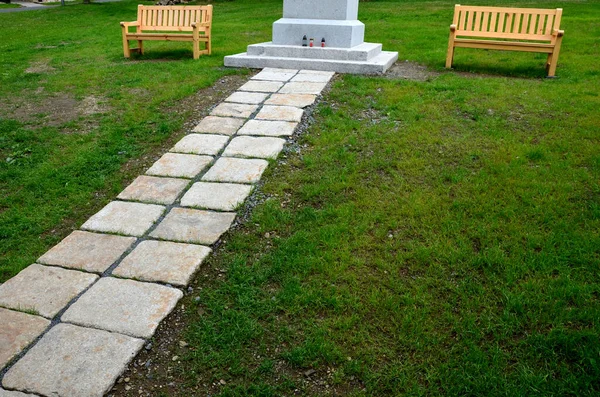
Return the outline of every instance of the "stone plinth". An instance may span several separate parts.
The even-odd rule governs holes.
[[[240,67],[263,68],[267,67],[318,70],[323,70],[343,73],[366,74],[382,74],[398,59],[397,52],[384,52],[380,43],[364,43],[365,25],[358,20],[358,0],[284,0],[283,18],[273,23],[272,42],[249,45],[247,53],[224,57],[225,66]],[[302,47],[303,36],[314,39],[314,47]],[[326,46],[321,48],[321,41],[324,37]]]

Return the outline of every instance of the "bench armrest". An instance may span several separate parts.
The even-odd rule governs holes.
[[[211,27],[211,23],[193,23],[191,24],[192,28],[203,27]]]
[[[553,31],[553,35],[558,37],[562,37],[564,34],[564,30],[558,30],[554,29]]]
[[[451,24],[450,26],[450,30],[451,32],[455,32],[457,27],[455,24]]]
[[[120,22],[120,24],[121,26],[126,28],[132,26],[139,26],[139,22],[138,21],[134,21],[132,22]]]

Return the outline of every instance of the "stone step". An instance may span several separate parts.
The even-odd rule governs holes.
[[[294,45],[278,45],[271,42],[261,43],[248,46],[247,54],[251,56],[261,56],[291,58],[313,59],[318,60],[323,59],[332,60],[367,61],[379,55],[382,51],[382,44],[378,43],[364,43],[350,48],[320,47],[320,43],[315,43],[315,47],[305,47]]]
[[[308,70],[315,70],[330,71],[339,73],[360,74],[371,74],[369,75],[383,74],[398,58],[398,53],[383,51],[380,54],[367,61],[345,60],[314,59],[251,55],[244,53],[225,57],[224,62],[225,66],[232,67],[265,68],[265,67],[282,68],[296,68]]]

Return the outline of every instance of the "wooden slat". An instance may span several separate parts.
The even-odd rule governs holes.
[[[538,15],[531,15],[529,28],[528,33],[528,34],[532,35],[536,34],[536,26],[538,22],[538,19],[541,19],[542,16]]]
[[[467,24],[465,28],[466,31],[472,31],[473,29],[473,17],[474,11],[469,11],[468,14],[467,20]]]
[[[497,32],[501,33],[504,32],[504,28],[506,21],[506,13],[502,12],[500,12],[499,15],[498,23],[498,27]]]
[[[513,19],[514,14],[512,13],[508,13],[507,16],[504,31],[506,33],[512,33],[512,29]]]
[[[530,8],[500,7],[496,7],[474,6],[458,6],[462,10],[468,11],[475,10],[480,11],[495,12],[518,13],[526,12],[534,14],[555,15],[556,13],[556,9],[542,9]]]
[[[488,31],[492,32],[496,32],[497,30],[496,26],[497,18],[498,13],[494,12],[492,12],[491,15],[491,19]]]
[[[519,33],[524,34],[527,32],[529,21],[531,14],[525,13],[522,16],[522,21]]]
[[[475,22],[473,31],[478,31],[482,30],[480,28],[482,13],[480,12],[475,12],[474,14]]]
[[[460,10],[460,20],[457,29],[459,30],[463,30],[467,29],[465,27],[466,11],[462,10],[461,12]]]
[[[481,30],[484,31],[488,31],[489,21],[489,12],[483,12],[483,16]]]

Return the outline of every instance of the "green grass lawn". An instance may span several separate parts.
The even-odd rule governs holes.
[[[400,60],[419,62],[440,73],[426,81],[350,76],[339,77],[314,112],[315,120],[286,157],[266,171],[259,202],[248,221],[229,233],[194,282],[195,292],[184,299],[186,313],[180,321],[188,347],[171,347],[182,363],[173,365],[170,354],[149,381],[142,369],[132,376],[131,385],[169,385],[163,395],[271,396],[288,395],[598,395],[600,391],[600,135],[600,48],[600,1],[514,2],[485,0],[477,4],[563,8],[565,36],[556,79],[545,79],[543,55],[457,49],[454,72],[443,71],[453,1],[362,1],[359,18],[367,25],[366,37],[400,53]],[[128,181],[122,165],[141,157],[170,138],[191,115],[164,111],[232,71],[221,68],[223,55],[244,51],[246,44],[269,40],[270,24],[281,15],[281,0],[215,2],[215,55],[193,62],[189,47],[160,42],[149,46],[143,62],[122,60],[118,20],[134,20],[136,2],[68,6],[41,12],[0,15],[1,32],[18,40],[0,42],[0,101],[8,103],[23,100],[44,102],[59,94],[77,105],[93,96],[105,111],[49,126],[47,114],[24,122],[4,115],[0,121],[0,270],[5,280],[32,261],[117,194]],[[26,35],[14,36],[26,26],[45,26]],[[159,351],[150,353],[153,363],[160,363]],[[46,72],[25,73],[28,67]]]
[[[20,8],[20,5],[16,4],[4,3],[0,3],[0,11],[1,9],[16,8]]]

